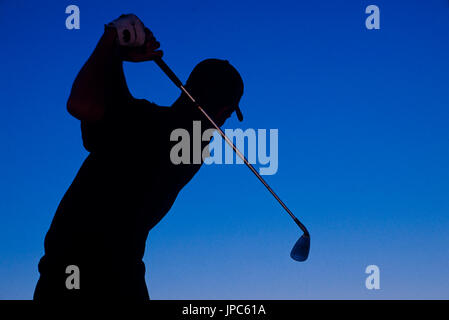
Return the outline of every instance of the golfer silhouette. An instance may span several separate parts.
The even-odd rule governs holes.
[[[169,211],[181,189],[189,182],[200,168],[202,164],[173,164],[170,158],[170,150],[177,142],[170,141],[170,135],[175,129],[183,128],[193,137],[193,121],[200,121],[203,131],[212,128],[209,122],[183,93],[170,107],[161,107],[146,100],[133,98],[128,89],[123,71],[122,61],[139,62],[152,60],[163,55],[152,32],[134,15],[123,15],[104,27],[105,31],[95,49],[76,77],[67,104],[68,112],[81,121],[81,130],[84,147],[90,151],[58,207],[44,242],[45,253],[39,263],[40,277],[35,289],[34,300],[74,299],[124,299],[142,301],[149,299],[145,278],[145,267],[143,261],[146,240],[149,232]],[[241,121],[242,117],[238,104],[243,93],[243,83],[238,71],[225,60],[208,59],[201,62],[194,68],[185,85],[219,126],[235,111]],[[78,286],[68,286],[69,266],[76,266]],[[203,150],[209,142],[201,142]],[[193,147],[189,155],[193,157]]]

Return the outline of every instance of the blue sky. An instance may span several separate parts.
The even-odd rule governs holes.
[[[65,105],[73,80],[101,36],[103,25],[123,13],[136,13],[161,42],[166,61],[184,81],[194,65],[203,59],[212,57],[228,59],[240,72],[245,82],[245,93],[240,104],[246,120],[240,124],[234,116],[225,124],[227,128],[279,129],[279,171],[266,179],[291,209],[309,227],[312,237],[312,248],[308,262],[298,264],[289,257],[290,249],[300,235],[298,228],[258,181],[243,165],[205,166],[181,193],[169,214],[150,232],[145,259],[149,292],[152,299],[384,299],[449,298],[449,107],[449,59],[449,6],[446,0],[412,1],[216,1],[25,1],[0,1],[0,26],[2,36],[0,91],[0,299],[30,299],[38,277],[37,264],[43,253],[43,240],[59,202],[87,154],[82,147],[78,121],[66,112]],[[125,63],[125,71],[133,96],[169,106],[180,93],[152,62],[137,64]],[[365,29],[365,8],[371,4],[379,5],[381,15],[381,30]],[[366,290],[364,269],[372,263],[380,267],[380,290]],[[79,5],[81,13],[81,30],[67,30],[65,8],[71,4]]]

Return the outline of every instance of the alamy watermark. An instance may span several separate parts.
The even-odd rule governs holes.
[[[370,15],[365,19],[365,25],[368,30],[379,30],[380,28],[380,10],[378,6],[374,5],[370,5],[366,7],[365,12],[365,13]]]
[[[176,165],[185,164],[201,164],[203,161],[206,165],[217,164],[244,164],[243,160],[234,154],[233,150],[221,137],[215,129],[208,129],[202,132],[200,121],[193,121],[193,125],[192,138],[189,131],[183,128],[178,128],[172,131],[170,137],[170,141],[178,142],[171,148],[170,155],[171,162]],[[259,172],[262,175],[273,175],[277,173],[278,169],[278,129],[269,129],[269,141],[267,141],[267,129],[254,129],[250,128],[245,130],[239,129],[225,129],[224,132],[227,136],[243,154],[247,154],[248,163],[260,165]],[[202,142],[209,142],[211,142],[201,150]]]
[[[76,5],[70,5],[66,7],[65,13],[70,15],[66,17],[65,25],[68,30],[76,29],[80,29],[80,10],[78,6]]]
[[[365,287],[369,290],[379,290],[380,288],[380,270],[378,266],[376,265],[368,265],[365,270],[365,273],[370,275],[366,278],[365,283]]]
[[[65,285],[68,290],[72,290],[74,289],[79,290],[80,288],[80,271],[78,266],[74,265],[69,265],[68,267],[67,265],[65,272],[70,276],[67,276],[65,283]]]

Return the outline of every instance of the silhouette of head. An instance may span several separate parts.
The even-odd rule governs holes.
[[[185,87],[195,99],[220,127],[230,115],[235,111],[240,121],[244,119],[239,107],[239,101],[243,94],[243,80],[238,72],[227,60],[213,59],[206,59],[197,64],[191,73],[185,85]]]

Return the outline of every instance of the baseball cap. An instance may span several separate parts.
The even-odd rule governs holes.
[[[237,70],[230,64],[228,60],[214,59],[206,59],[197,64],[190,74],[185,86],[192,94],[198,102],[206,108],[214,108],[231,105],[233,108],[240,122],[244,119],[239,105],[239,102],[243,94],[244,87],[242,78]]]

